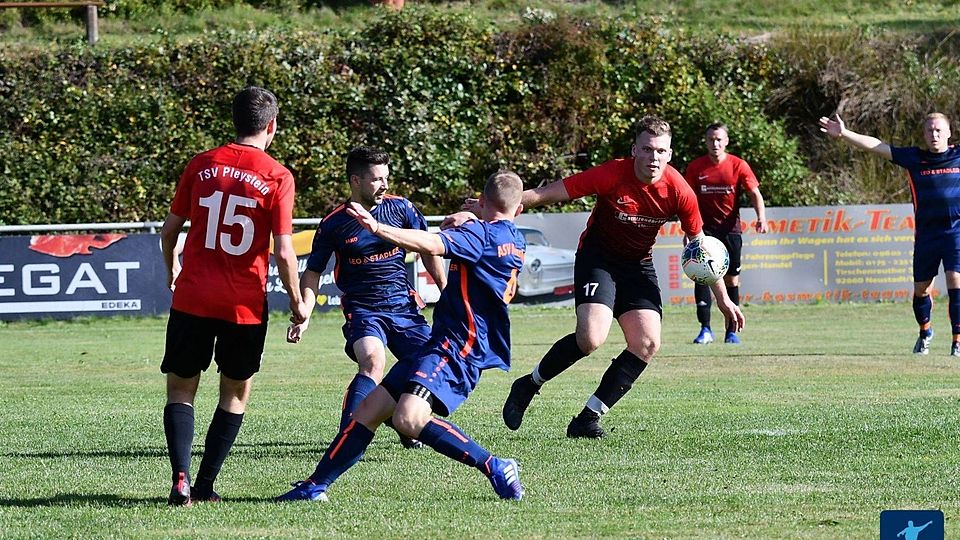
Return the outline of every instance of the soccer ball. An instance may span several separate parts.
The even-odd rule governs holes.
[[[705,235],[702,239],[689,242],[684,248],[681,258],[682,269],[686,276],[696,283],[707,285],[715,283],[725,275],[729,266],[729,254],[723,243],[717,238]]]

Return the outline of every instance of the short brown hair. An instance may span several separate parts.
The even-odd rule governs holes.
[[[647,132],[654,136],[671,135],[672,137],[671,127],[665,120],[653,115],[647,115],[640,119],[636,126],[635,137],[639,137],[642,133]]]
[[[278,116],[278,106],[276,96],[270,91],[260,87],[250,86],[240,91],[234,98],[232,108],[232,114],[236,132],[239,137],[244,137],[256,135],[266,129],[270,122]]]

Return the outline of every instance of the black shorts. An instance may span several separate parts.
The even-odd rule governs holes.
[[[192,378],[208,368],[212,358],[217,362],[219,372],[230,379],[247,380],[259,371],[267,332],[268,311],[265,305],[261,324],[239,324],[217,319],[197,316],[171,309],[167,327],[164,357],[160,369],[162,373],[172,373],[183,378]]]
[[[733,232],[727,233],[715,234],[705,229],[704,234],[718,238],[728,250],[729,258],[729,267],[726,276],[737,276],[740,274],[741,266],[742,242],[742,234]]]
[[[652,259],[635,262],[612,262],[607,260],[600,254],[589,252],[578,252],[575,263],[575,304],[596,303],[604,304],[613,310],[614,317],[618,317],[626,312],[639,309],[651,309],[662,315],[662,306],[661,293]]]

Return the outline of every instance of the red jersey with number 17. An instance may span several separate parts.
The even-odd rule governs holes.
[[[180,179],[171,207],[171,213],[191,220],[184,247],[182,270],[176,279],[172,308],[194,315],[219,319],[241,324],[256,324],[261,323],[265,299],[270,239],[273,234],[292,234],[292,214],[294,199],[294,180],[292,174],[264,151],[255,147],[231,143],[195,156],[186,167]]]
[[[697,235],[702,229],[702,222],[694,193],[678,171],[668,164],[661,178],[652,184],[643,183],[635,176],[632,159],[615,159],[564,179],[564,185],[571,199],[591,195],[597,195],[596,204],[580,240],[578,251],[597,249],[609,260],[632,261],[650,258],[660,228],[674,216],[679,217],[682,228],[687,235]]]

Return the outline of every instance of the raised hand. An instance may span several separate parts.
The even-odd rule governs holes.
[[[839,138],[845,128],[845,124],[837,113],[832,118],[822,117],[819,120],[820,130],[832,137]]]

